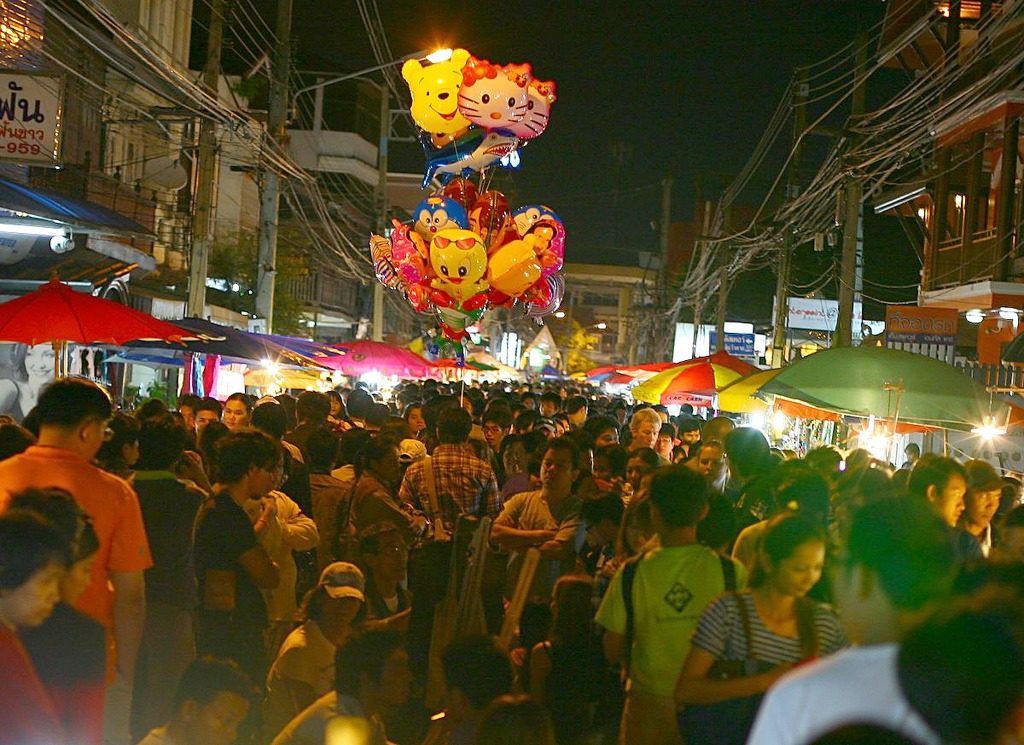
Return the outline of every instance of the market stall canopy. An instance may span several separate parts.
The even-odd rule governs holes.
[[[31,345],[47,343],[106,344],[118,345],[135,340],[159,340],[178,343],[196,339],[196,334],[187,329],[157,319],[127,306],[75,290],[57,280],[51,280],[34,291],[0,305],[0,341],[15,342]]]
[[[317,360],[289,349],[261,335],[251,333],[198,318],[186,318],[174,323],[192,333],[193,338],[181,345],[170,345],[153,342],[134,342],[124,345],[134,349],[171,349],[175,351],[219,355],[226,361],[238,361],[244,363],[268,363],[318,367],[322,366]]]
[[[705,406],[713,396],[730,384],[749,374],[756,372],[757,368],[725,352],[718,352],[707,357],[685,361],[658,374],[634,388],[632,394],[635,400],[651,404],[678,405],[688,403]]]
[[[345,374],[355,376],[374,372],[386,375],[420,378],[429,377],[431,368],[430,363],[407,349],[369,340],[359,340],[332,345],[344,353],[342,357],[325,361],[328,366]]]
[[[761,392],[770,393],[826,410],[863,417],[873,416],[925,425],[969,431],[991,421],[1004,424],[1009,421],[1010,407],[1004,400],[989,393],[984,386],[945,363],[919,354],[878,347],[835,348],[815,353],[783,369],[773,378],[760,387]]]

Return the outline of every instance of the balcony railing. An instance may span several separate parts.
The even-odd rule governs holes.
[[[938,253],[935,264],[935,273],[930,282],[931,288],[936,289],[989,279],[995,276],[999,262],[998,248],[995,228],[974,233],[969,248],[965,250],[964,239],[961,235],[938,243]]]
[[[288,279],[285,288],[300,302],[314,310],[339,312],[354,318],[357,314],[357,282],[316,273]]]

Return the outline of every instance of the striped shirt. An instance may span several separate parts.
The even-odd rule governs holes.
[[[804,658],[799,639],[777,635],[767,628],[757,612],[752,594],[748,592],[741,592],[738,596],[746,606],[750,627],[750,650],[747,649],[742,619],[737,602],[737,594],[731,593],[723,594],[709,604],[702,614],[692,640],[692,645],[701,649],[720,660],[737,661],[752,658],[771,664],[800,662]],[[815,602],[814,611],[814,621],[817,634],[819,657],[831,654],[847,646],[848,642],[836,616],[829,606]]]

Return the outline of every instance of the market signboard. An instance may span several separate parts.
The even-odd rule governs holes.
[[[0,71],[0,160],[39,165],[57,165],[60,161],[60,150],[62,118],[61,113],[63,78],[59,76],[7,71]]]
[[[737,333],[725,332],[725,351],[734,356],[742,358],[756,359],[757,355],[755,348],[755,335],[752,333]],[[713,330],[710,332],[709,345],[711,349],[717,349],[717,332]]]
[[[787,328],[794,329],[833,332],[835,331],[838,318],[838,301],[820,298],[789,297],[788,302],[788,317]],[[853,326],[859,334],[863,320],[862,303],[855,303],[853,311]]]
[[[889,305],[886,309],[886,344],[900,343],[950,345],[955,345],[958,329],[958,312],[954,309],[931,307]]]

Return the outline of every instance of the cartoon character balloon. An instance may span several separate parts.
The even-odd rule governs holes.
[[[463,69],[463,82],[458,95],[458,109],[469,122],[487,130],[507,130],[512,126],[522,122],[527,113],[529,100],[529,86],[532,76],[530,65],[507,65],[500,67],[487,61],[471,57]]]
[[[561,221],[557,214],[549,207],[542,205],[526,205],[515,209],[512,214],[519,236],[524,236],[533,225],[543,218],[547,218],[552,219],[560,223]]]
[[[441,195],[433,195],[420,202],[414,213],[415,220],[414,229],[428,243],[439,231],[451,228],[467,229],[470,227],[467,213],[464,207],[451,198]]]
[[[454,134],[469,127],[470,123],[460,111],[458,105],[459,92],[463,81],[462,69],[470,59],[469,51],[462,49],[455,49],[450,60],[425,66],[418,60],[408,60],[403,64],[402,75],[409,86],[412,99],[410,111],[415,122],[426,132],[436,134]]]
[[[556,87],[553,81],[539,81],[535,79],[529,83],[527,110],[522,120],[509,126],[509,131],[522,140],[531,140],[544,132],[548,125],[551,107],[556,99],[555,91]]]
[[[485,276],[488,260],[486,248],[477,234],[469,230],[455,229],[447,229],[435,234],[430,245],[430,263],[436,277],[431,283],[432,287],[448,295],[462,307],[467,307],[467,302],[486,292],[489,286]],[[476,300],[481,304],[487,300],[485,295],[483,301]]]

